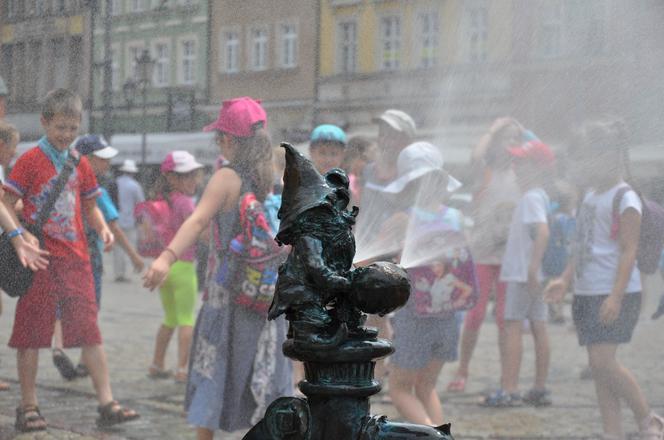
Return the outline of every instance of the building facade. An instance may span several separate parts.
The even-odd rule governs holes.
[[[127,133],[140,132],[188,131],[198,129],[208,119],[202,108],[208,97],[208,41],[209,5],[207,0],[112,0],[105,3],[111,7],[112,26],[111,37],[113,132]],[[138,81],[136,60],[141,56],[146,49],[154,62],[153,76],[146,90],[147,116],[143,119],[143,100],[141,87],[128,88],[126,84]],[[100,9],[95,19],[94,48],[96,65],[103,66],[104,54],[104,7]],[[103,116],[103,77],[101,68],[95,73],[94,116],[96,127]]]
[[[42,131],[39,121],[40,100],[49,90],[59,87],[69,88],[80,94],[86,103],[89,87],[90,35],[85,23],[89,17],[89,11],[84,2],[76,0],[61,1],[33,0],[0,0],[0,72],[6,83],[8,90],[6,102],[8,112],[7,119],[17,125],[24,139],[36,139]],[[82,121],[87,121],[86,114]]]
[[[211,82],[211,101],[210,114],[216,116],[221,101],[238,96],[251,96],[262,100],[269,116],[269,128],[275,139],[282,140],[299,141],[306,137],[313,123],[312,116],[313,112],[317,71],[317,57],[318,1],[304,0],[276,1],[248,0],[214,0],[212,5],[210,66]]]

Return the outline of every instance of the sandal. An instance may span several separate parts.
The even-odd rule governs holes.
[[[639,438],[641,440],[664,440],[664,418],[652,412],[642,423],[640,427]]]
[[[448,384],[447,389],[448,392],[463,392],[465,391],[466,381],[467,378],[464,376],[457,376]]]
[[[6,391],[10,390],[10,385],[7,383],[3,381],[0,381],[0,391]]]
[[[99,416],[96,420],[97,427],[102,428],[108,427],[138,419],[140,416],[136,411],[122,407],[117,401],[114,400],[106,404],[99,406],[98,409]]]
[[[497,408],[516,407],[522,405],[522,401],[521,397],[519,393],[508,393],[501,389],[499,389],[489,394],[483,398],[480,402],[480,406]]]
[[[527,404],[536,407],[540,407],[549,406],[552,404],[551,393],[549,390],[545,389],[537,390],[539,389],[531,389],[523,396],[522,401]]]
[[[47,424],[45,419],[41,414],[37,405],[24,405],[16,408],[16,413],[15,430],[22,432],[29,432],[42,431],[47,429]]]
[[[148,376],[149,378],[154,379],[167,379],[171,377],[173,373],[169,370],[162,369],[157,366],[154,364],[149,367]]]
[[[188,369],[186,368],[179,368],[175,374],[174,376],[174,380],[176,383],[183,384],[187,383],[188,377]]]
[[[63,350],[57,348],[53,350],[53,362],[56,367],[63,378],[68,381],[75,380],[78,376],[75,367],[70,359]]]

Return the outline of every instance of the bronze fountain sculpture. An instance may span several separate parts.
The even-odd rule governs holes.
[[[284,313],[289,323],[288,338],[283,347],[285,356],[304,362],[306,379],[298,385],[307,398],[285,397],[277,399],[268,408],[263,419],[246,434],[245,440],[287,439],[292,440],[331,440],[452,439],[449,424],[437,427],[391,422],[384,416],[370,416],[369,411],[369,397],[379,392],[382,386],[374,377],[375,361],[394,352],[391,342],[378,338],[376,329],[363,327],[367,313],[385,315],[405,305],[411,292],[408,276],[404,269],[393,263],[381,262],[359,268],[352,267],[356,244],[351,230],[359,209],[346,210],[350,201],[349,182],[344,170],[334,169],[322,176],[305,157],[289,144],[285,143],[286,157],[282,203],[279,213],[280,228],[275,240],[281,244],[291,246],[290,254],[280,269],[275,293],[268,317],[272,320]]]

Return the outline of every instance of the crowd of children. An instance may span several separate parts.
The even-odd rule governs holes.
[[[569,290],[573,292],[572,315],[580,345],[586,347],[606,439],[624,439],[620,413],[621,400],[631,408],[644,440],[664,439],[664,419],[652,412],[636,379],[616,358],[617,346],[629,342],[640,313],[642,286],[637,261],[640,226],[646,207],[629,180],[624,126],[614,121],[587,122],[570,144],[568,173],[562,174],[552,150],[513,118],[497,118],[473,152],[474,194],[471,216],[475,224],[469,232],[462,212],[447,205],[450,197],[461,185],[444,167],[443,150],[428,142],[417,142],[416,123],[406,112],[391,109],[376,118],[379,135],[376,144],[363,137],[348,138],[342,127],[323,123],[310,133],[310,159],[321,175],[339,167],[348,173],[352,201],[361,207],[356,230],[358,249],[365,257],[358,265],[387,258],[406,266],[411,280],[411,296],[406,306],[390,316],[369,320],[397,348],[386,364],[378,363],[376,375],[388,381],[390,398],[405,420],[437,426],[445,421],[436,384],[444,364],[461,360],[447,392],[464,392],[469,378],[469,366],[492,293],[498,330],[499,384],[479,402],[488,407],[549,406],[554,400],[547,383],[551,354],[547,330],[549,314],[564,320],[559,304]],[[45,133],[36,146],[18,158],[1,186],[0,224],[23,264],[35,270],[34,283],[18,302],[9,346],[16,349],[22,400],[16,411],[17,431],[46,430],[36,393],[39,348],[52,348],[54,363],[67,380],[90,375],[98,398],[98,426],[110,426],[140,417],[114,400],[97,315],[101,302],[102,253],[116,242],[123,253],[114,255],[114,280],[125,283],[125,254],[137,272],[144,271],[143,256],[156,257],[143,276],[145,288],[159,289],[165,317],[156,338],[153,360],[146,373],[153,379],[173,378],[186,385],[185,408],[199,439],[212,439],[216,429],[231,431],[250,427],[275,397],[294,394],[293,384],[302,378],[301,367],[285,358],[280,348],[286,337],[286,320],[266,321],[265,304],[246,300],[245,290],[272,291],[277,276],[266,272],[241,283],[229,276],[255,269],[240,257],[248,212],[265,217],[263,233],[276,234],[283,159],[275,150],[267,131],[267,115],[259,101],[244,96],[223,102],[218,119],[204,129],[213,132],[221,155],[218,167],[195,202],[204,166],[186,151],[171,151],[162,163],[159,177],[147,200],[134,177],[139,168],[130,160],[125,161],[110,192],[99,186],[118,151],[96,134],[77,138],[83,109],[79,97],[62,88],[47,94],[40,119]],[[75,166],[39,239],[20,226],[34,222],[65,165]],[[535,381],[523,395],[519,383],[525,326],[535,341]],[[20,136],[14,127],[0,120],[0,165],[7,170]],[[195,317],[198,286],[195,246],[202,239],[209,248],[202,306]],[[165,365],[166,349],[177,328],[178,363],[174,374]],[[153,230],[134,214],[142,209],[165,213]],[[62,349],[81,346],[81,359],[76,367]],[[149,234],[159,233],[155,250]],[[664,299],[653,319],[664,313]]]

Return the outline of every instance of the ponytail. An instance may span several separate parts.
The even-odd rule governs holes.
[[[253,135],[250,137],[239,137],[231,136],[235,147],[233,158],[231,164],[242,179],[250,179],[253,191],[259,201],[263,201],[271,190],[273,182],[272,151],[272,146],[270,137],[262,121],[253,126]]]

